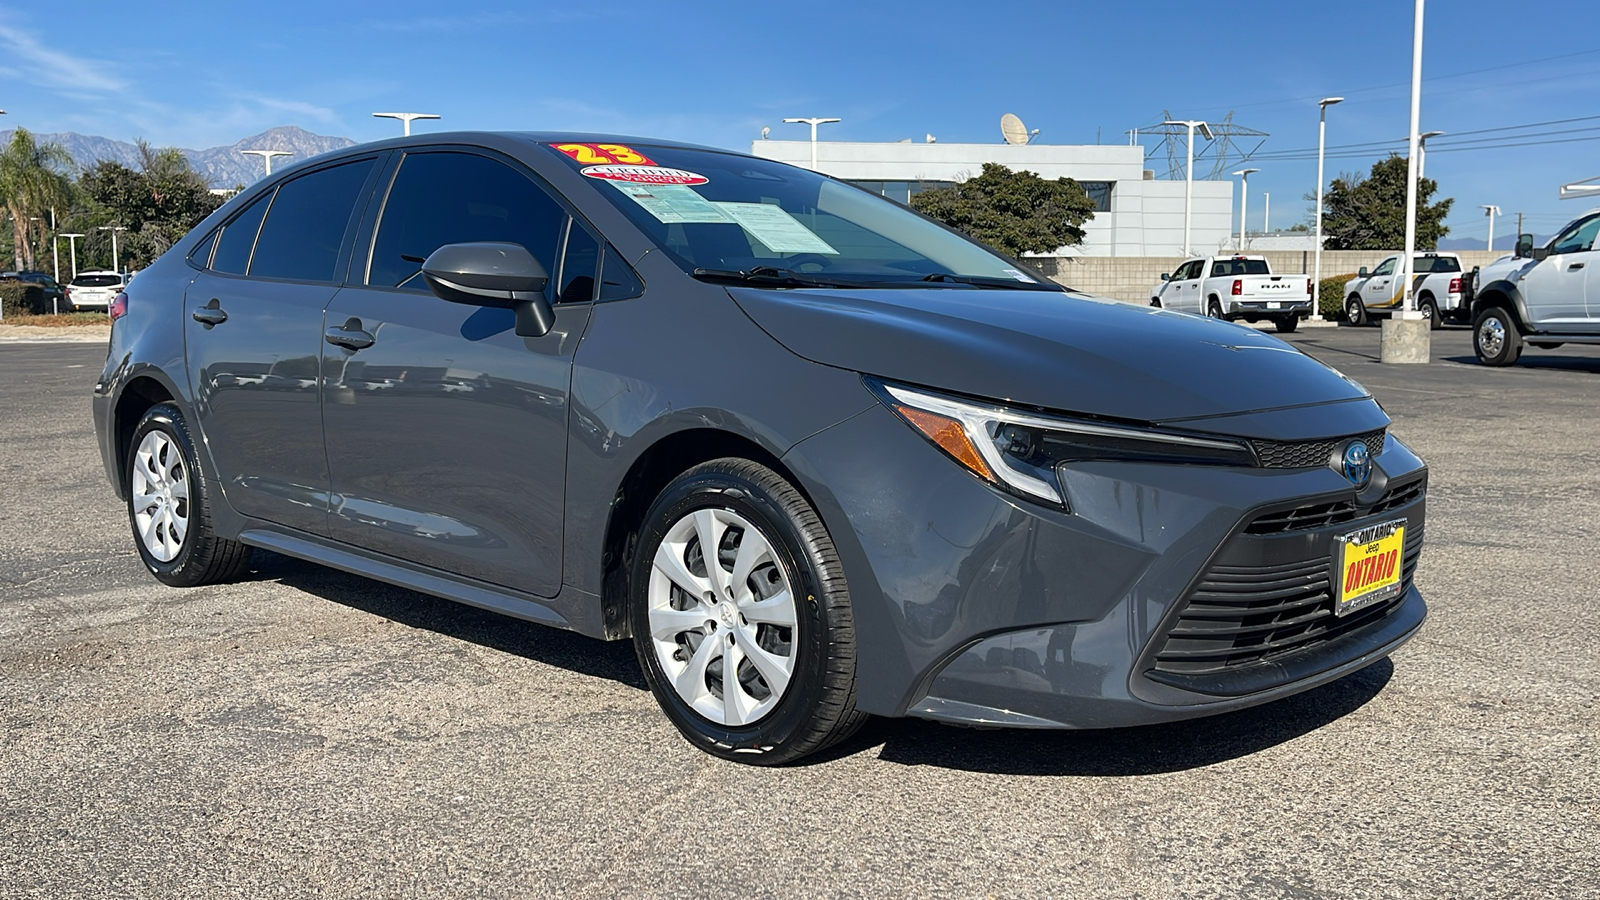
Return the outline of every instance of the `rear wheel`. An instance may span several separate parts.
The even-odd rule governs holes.
[[[1503,307],[1492,307],[1479,314],[1474,325],[1474,350],[1480,362],[1490,366],[1506,366],[1514,364],[1520,356],[1522,340],[1514,321]]]
[[[1431,294],[1423,294],[1419,301],[1418,309],[1428,321],[1430,330],[1438,330],[1443,326],[1436,302]]]
[[[1209,301],[1206,314],[1209,317],[1220,319],[1224,318],[1224,314],[1220,302],[1214,298]]]
[[[855,631],[847,586],[835,548],[815,511],[793,486],[768,468],[747,460],[721,459],[698,466],[673,481],[648,511],[632,567],[630,616],[636,652],[657,701],[687,739],[713,755],[762,766],[787,763],[827,747],[854,732],[867,718],[854,709],[856,658]]]
[[[1365,308],[1358,295],[1353,294],[1346,301],[1345,313],[1347,321],[1354,326],[1360,326],[1365,325],[1368,319]]]
[[[1298,316],[1291,315],[1276,318],[1274,322],[1277,333],[1291,333],[1295,332],[1298,326],[1299,320]]]
[[[173,403],[160,403],[147,410],[134,432],[125,469],[128,516],[142,561],[157,579],[171,586],[188,587],[231,580],[248,569],[251,548],[215,534],[212,527],[209,491],[195,464],[195,448],[180,410]]]

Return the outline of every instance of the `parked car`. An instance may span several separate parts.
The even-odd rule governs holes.
[[[1412,578],[1423,540],[1427,470],[1364,388],[1273,337],[1225,322],[1077,296],[906,207],[811,171],[737,153],[621,137],[466,133],[417,136],[349,147],[273,174],[233,198],[134,280],[120,296],[93,407],[103,465],[126,506],[137,554],[160,582],[189,587],[238,577],[260,547],[593,637],[630,640],[664,714],[697,746],[733,760],[773,765],[840,741],[872,713],[987,726],[1094,728],[1176,720],[1253,706],[1331,681],[1381,659],[1418,631],[1426,611]]]
[[[1426,252],[1414,256],[1413,293],[1417,309],[1429,320],[1431,328],[1437,330],[1446,320],[1466,322],[1470,315],[1470,305],[1464,301],[1462,268],[1458,254],[1447,252]],[[1344,287],[1346,318],[1353,325],[1362,325],[1376,318],[1388,317],[1401,307],[1402,299],[1402,279],[1395,273],[1403,254],[1395,253],[1387,257],[1369,274],[1366,267],[1361,267],[1357,278],[1347,281]]]
[[[1589,211],[1568,224],[1542,248],[1535,248],[1532,234],[1520,235],[1515,254],[1493,262],[1477,271],[1472,306],[1475,352],[1480,362],[1494,366],[1514,365],[1526,345],[1549,350],[1567,343],[1600,344],[1600,288],[1592,294],[1586,285],[1600,264],[1600,250],[1595,249],[1595,239],[1600,230],[1600,209]]]
[[[125,285],[122,275],[114,271],[85,271],[80,273],[70,282],[72,303],[69,311],[78,311],[86,308],[104,310],[109,309],[111,302]]]
[[[50,274],[37,271],[15,271],[0,273],[0,281],[12,280],[26,282],[38,285],[43,293],[42,311],[49,313],[58,310],[65,312],[71,311],[71,291],[59,284]]]
[[[1253,323],[1264,320],[1273,321],[1278,332],[1294,332],[1300,320],[1312,314],[1312,299],[1309,275],[1272,275],[1267,259],[1259,256],[1234,255],[1196,258],[1186,261],[1172,273],[1161,275],[1161,283],[1152,290],[1151,306],[1235,321],[1242,320]]]

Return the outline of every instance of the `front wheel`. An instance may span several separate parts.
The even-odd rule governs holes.
[[[1347,300],[1345,310],[1346,318],[1352,326],[1361,326],[1366,324],[1368,318],[1363,304],[1358,295],[1351,295]]]
[[[1479,314],[1474,325],[1474,347],[1476,355],[1482,364],[1492,366],[1508,366],[1516,363],[1522,348],[1522,340],[1514,321],[1503,307],[1492,307]]]
[[[629,610],[635,649],[646,678],[661,708],[690,742],[717,756],[758,765],[782,765],[824,748],[853,733],[867,717],[855,710],[856,641],[850,598],[837,552],[818,515],[794,487],[770,469],[745,459],[720,459],[697,466],[671,482],[647,512],[632,566]]]
[[[252,549],[213,532],[209,488],[195,465],[196,449],[181,411],[175,404],[161,403],[149,408],[135,428],[125,469],[128,515],[139,553],[148,570],[160,581],[171,586],[186,587],[229,581],[248,569]]]

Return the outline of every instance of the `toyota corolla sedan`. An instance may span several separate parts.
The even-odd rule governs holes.
[[[1420,628],[1426,608],[1412,581],[1423,540],[1427,470],[1364,388],[1275,338],[1229,323],[1076,295],[907,208],[810,171],[730,152],[641,138],[462,132],[355,146],[276,173],[232,199],[115,297],[110,352],[93,401],[99,445],[145,566],[167,585],[196,586],[240,576],[258,547],[600,639],[630,640],[661,709],[691,742],[713,754],[760,765],[791,761],[843,739],[871,714],[1020,728],[1101,728],[1184,719],[1269,702],[1355,672],[1392,652]]]

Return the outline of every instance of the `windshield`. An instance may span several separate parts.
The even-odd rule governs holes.
[[[84,274],[72,280],[71,285],[75,287],[108,287],[120,285],[122,280],[118,275],[94,275]]]
[[[553,144],[552,149],[594,181],[602,194],[651,237],[685,271],[700,275],[782,275],[818,284],[834,281],[870,287],[910,286],[958,278],[1034,289],[1059,290],[1059,286],[1022,271],[1016,264],[894,202],[805,170],[779,163],[729,153],[638,145],[594,144]]]

